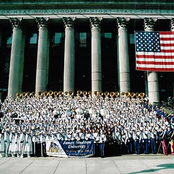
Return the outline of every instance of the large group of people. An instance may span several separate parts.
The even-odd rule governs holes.
[[[142,153],[146,154],[153,153],[163,153],[161,142],[164,139],[169,153],[171,153],[170,148],[170,143],[174,137],[174,121],[173,114],[169,115],[163,110],[155,106],[149,104],[147,98],[120,97],[86,96],[62,96],[54,97],[50,95],[46,96],[18,97],[14,99],[11,97],[5,99],[4,102],[0,102],[0,157],[19,157],[23,158],[25,156],[29,157],[38,155],[38,150],[43,157],[49,149],[50,143],[54,140],[68,140],[73,141],[93,139],[95,144],[95,153],[101,156],[107,156],[125,154],[138,154]]]

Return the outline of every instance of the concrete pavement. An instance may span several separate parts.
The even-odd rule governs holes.
[[[16,158],[0,158],[0,174],[139,174],[143,173],[164,174],[174,174],[174,156],[170,155],[169,156],[159,155],[124,155],[118,157],[96,158],[93,157],[89,158],[56,158],[52,157],[40,158],[22,158],[24,159]]]

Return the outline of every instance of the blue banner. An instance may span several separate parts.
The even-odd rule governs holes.
[[[77,141],[59,141],[60,144],[62,148],[67,156],[90,156],[94,155],[94,140],[81,140]]]

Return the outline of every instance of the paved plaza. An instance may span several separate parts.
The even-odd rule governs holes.
[[[40,158],[26,158],[22,159],[16,158],[0,158],[0,174],[30,174],[28,173],[35,174],[141,174],[150,173],[157,174],[155,173],[168,174],[174,174],[174,156],[170,155],[169,156],[159,155],[139,155],[141,156],[133,155],[125,155],[117,157],[95,158],[94,157],[88,158],[56,158],[52,157]]]

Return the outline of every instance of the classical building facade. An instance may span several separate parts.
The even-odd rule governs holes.
[[[0,3],[0,14],[0,93],[3,98],[7,95],[15,97],[16,92],[28,91],[35,92],[51,90],[74,91],[78,90],[95,91],[99,91],[140,92],[145,92],[149,97],[151,102],[157,102],[174,93],[174,77],[173,73],[151,72],[135,71],[135,50],[134,31],[174,31],[174,4],[172,0],[168,1],[160,0],[148,0],[144,3],[133,0],[131,1],[104,0],[98,1],[87,0],[77,1],[70,0],[65,2],[61,0],[54,0],[46,1],[40,0],[36,2],[32,0],[21,1],[15,0],[8,2],[2,0]]]

